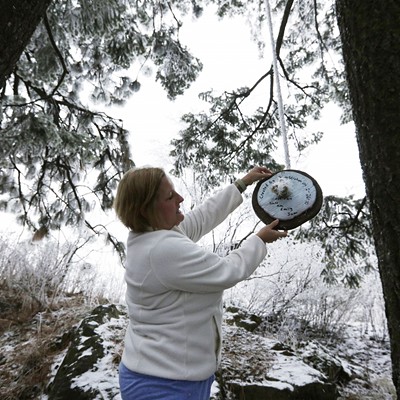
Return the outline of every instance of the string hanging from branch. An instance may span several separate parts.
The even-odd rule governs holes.
[[[274,37],[270,5],[268,0],[265,0],[267,19],[269,30],[270,39],[272,50],[273,72],[277,93],[277,97],[279,116],[284,149],[286,169],[290,169],[290,159],[288,141],[284,113],[284,109],[281,90],[277,58],[276,45]]]
[[[273,71],[276,88],[280,123],[283,140],[283,144],[285,156],[286,170],[280,171],[258,182],[253,193],[252,202],[254,211],[261,221],[267,224],[278,218],[280,222],[276,228],[286,230],[293,229],[310,220],[320,211],[323,198],[321,189],[316,180],[306,173],[298,170],[290,169],[290,161],[288,141],[279,76],[276,46],[274,37],[270,6],[269,1],[265,0],[266,11],[273,57]]]

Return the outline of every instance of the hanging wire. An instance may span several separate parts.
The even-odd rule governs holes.
[[[290,160],[288,142],[284,114],[284,110],[281,91],[277,61],[276,45],[273,32],[273,28],[269,0],[265,0],[265,4],[267,13],[267,20],[269,28],[270,39],[271,43],[273,60],[273,70],[274,78],[277,90],[277,95],[279,115],[281,129],[283,141],[286,168],[290,170]]]

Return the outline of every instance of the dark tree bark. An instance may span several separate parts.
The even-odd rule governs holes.
[[[393,378],[399,400],[400,398],[400,4],[399,0],[336,0],[337,13],[342,43],[342,48],[353,111],[361,162],[367,194],[370,202],[374,238],[383,288],[391,347]]]
[[[0,91],[2,90],[7,79],[14,69],[22,53],[26,47],[36,28],[40,22],[51,0],[0,0]]]

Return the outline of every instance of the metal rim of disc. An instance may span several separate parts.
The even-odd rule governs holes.
[[[316,216],[322,207],[323,197],[322,191],[317,181],[308,174],[302,171],[291,169],[287,169],[275,173],[269,177],[259,181],[254,189],[252,199],[252,206],[258,218],[267,225],[278,218],[272,214],[268,213],[265,209],[261,207],[258,201],[258,192],[265,182],[278,176],[283,174],[290,173],[299,174],[309,179],[315,189],[316,193],[315,199],[312,205],[304,211],[292,218],[281,220],[281,218],[276,229],[283,230],[288,230],[296,228]]]

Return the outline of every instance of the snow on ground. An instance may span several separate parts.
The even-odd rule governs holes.
[[[343,389],[343,399],[358,399],[395,400],[394,393],[390,380],[391,369],[390,364],[390,354],[387,341],[380,341],[371,339],[360,334],[360,330],[350,326],[343,340],[333,343],[322,344],[310,341],[301,352],[304,357],[315,352],[323,352],[331,355],[342,362],[343,367],[354,379],[347,389]],[[243,370],[258,369],[252,363],[251,355],[256,354],[268,371],[268,376],[271,380],[260,377],[254,380],[255,384],[269,385],[281,389],[293,389],[293,386],[302,386],[317,380],[323,380],[325,376],[298,358],[280,351],[265,351],[267,349],[271,349],[276,342],[276,338],[270,337],[250,339],[242,336],[240,345],[249,346],[240,349],[243,358],[236,365],[241,362],[244,375],[247,373]],[[104,339],[104,346],[106,350],[104,358],[98,362],[94,371],[88,371],[75,381],[75,384],[85,390],[91,387],[96,387],[102,393],[104,398],[121,400],[118,387],[118,373],[115,361],[115,340],[122,340],[127,321],[122,319],[112,319],[106,323],[96,328]],[[224,324],[224,333],[228,340],[232,339],[232,335],[236,335],[232,346],[238,345],[238,328]],[[220,390],[216,381],[212,388],[212,393],[215,397]],[[265,349],[264,360],[260,354],[260,349]],[[361,397],[350,397],[357,395]]]

